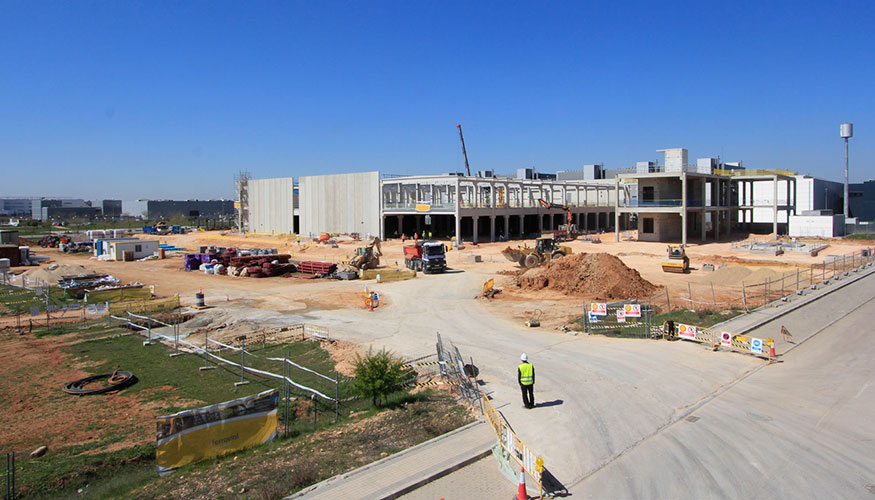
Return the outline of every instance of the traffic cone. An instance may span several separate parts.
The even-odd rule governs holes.
[[[529,499],[526,488],[525,481],[525,473],[524,468],[521,468],[520,478],[518,488],[518,492],[514,499],[515,500],[527,500]]]
[[[770,358],[774,358],[776,355],[775,350],[775,346],[774,342],[770,345],[769,350],[769,356]]]

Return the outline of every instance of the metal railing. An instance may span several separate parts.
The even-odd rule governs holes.
[[[538,486],[539,492],[538,498],[543,498],[543,488],[542,473],[544,469],[544,461],[516,435],[501,415],[494,407],[485,393],[481,399],[484,412],[487,420],[494,430],[501,449],[506,455],[516,461],[535,482]]]

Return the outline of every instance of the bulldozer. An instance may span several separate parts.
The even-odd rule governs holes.
[[[668,258],[660,264],[664,272],[677,273],[685,273],[689,270],[690,262],[688,257],[686,256],[684,248],[682,245],[669,245],[667,249]]]
[[[382,255],[381,248],[381,240],[377,236],[368,246],[356,248],[356,255],[349,261],[349,265],[359,270],[374,269],[378,267],[380,262],[378,258]]]
[[[526,268],[536,266],[544,262],[572,254],[572,250],[570,247],[557,245],[554,239],[549,237],[541,237],[536,240],[536,244],[534,248],[522,247],[513,248],[509,247],[502,251],[502,255],[510,261],[518,263],[522,267]]]

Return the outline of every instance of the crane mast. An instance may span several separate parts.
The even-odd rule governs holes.
[[[462,150],[465,162],[466,171],[466,175],[470,177],[471,175],[470,169],[463,136],[462,131],[460,123],[457,127],[459,131]]]

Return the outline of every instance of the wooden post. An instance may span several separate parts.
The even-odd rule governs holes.
[[[665,290],[668,310],[669,314],[671,311],[670,298],[668,290],[666,285]]]

